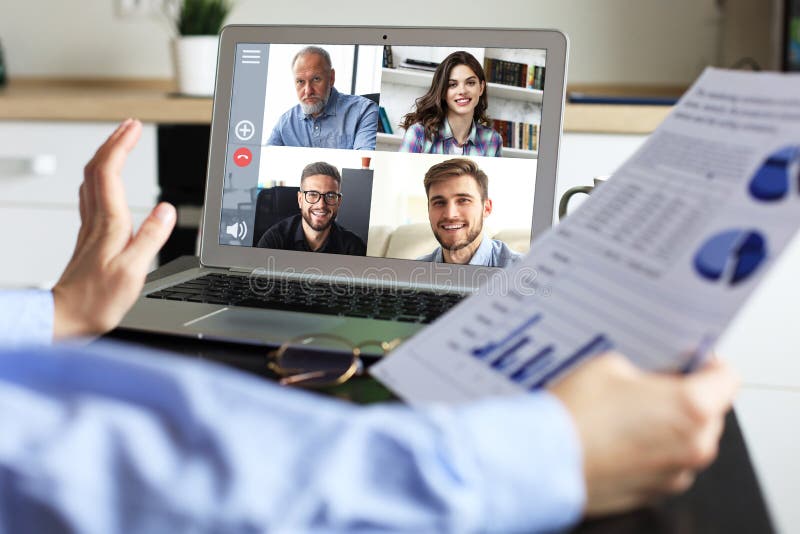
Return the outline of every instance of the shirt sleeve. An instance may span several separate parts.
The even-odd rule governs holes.
[[[565,408],[547,392],[485,401],[470,406],[415,409],[393,404],[364,408],[297,390],[285,389],[223,367],[171,357],[126,346],[16,350],[0,355],[0,423],[0,508],[15,512],[0,515],[0,532],[47,532],[55,529],[84,532],[216,531],[233,532],[361,531],[394,530],[417,532],[535,531],[565,528],[579,519],[584,501],[581,455],[576,434]]]
[[[54,306],[52,292],[44,290],[6,290],[0,292],[0,347],[30,344],[37,345],[43,345],[52,343],[54,320]]]
[[[399,152],[422,153],[423,151],[425,136],[424,127],[418,123],[414,123],[405,132]]]
[[[284,238],[281,234],[277,223],[265,231],[260,238],[256,246],[259,248],[282,249],[284,248]]]
[[[377,137],[377,128],[379,117],[379,106],[374,102],[364,98],[368,103],[359,121],[357,131],[353,143],[353,149],[358,150],[375,150]]]
[[[496,131],[492,129],[492,133],[489,144],[489,149],[487,152],[487,156],[502,157],[502,144],[503,143],[501,135]]]
[[[282,129],[286,121],[286,113],[280,117],[278,121],[275,125],[268,140],[267,139],[266,145],[271,146],[283,146],[285,145],[282,134]]]

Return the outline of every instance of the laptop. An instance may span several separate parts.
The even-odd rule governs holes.
[[[234,25],[221,30],[199,266],[147,284],[120,327],[132,330],[271,345],[311,333],[334,333],[355,342],[408,338],[499,271],[496,265],[527,251],[531,241],[552,225],[558,153],[562,122],[568,42],[564,34],[551,30],[508,29]],[[448,173],[426,189],[425,178],[466,159],[488,178],[488,194],[463,193],[481,187],[475,176],[456,176],[457,188]],[[481,101],[484,107],[479,128],[472,120]],[[472,203],[480,210],[457,211]]]

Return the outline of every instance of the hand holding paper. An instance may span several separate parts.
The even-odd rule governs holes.
[[[599,356],[581,366],[550,389],[564,404],[573,418],[583,445],[584,465],[587,493],[586,513],[590,515],[616,512],[639,506],[657,495],[684,491],[693,482],[696,472],[708,465],[716,455],[724,415],[729,409],[739,381],[724,363],[714,360],[689,377],[644,372],[636,368],[622,355],[611,353]]]

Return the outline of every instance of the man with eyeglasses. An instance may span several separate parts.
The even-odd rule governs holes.
[[[283,219],[268,229],[258,241],[257,246],[261,248],[342,254],[362,256],[366,255],[366,245],[360,237],[338,224],[335,220],[342,203],[341,184],[341,175],[336,167],[326,162],[316,162],[306,166],[301,173],[301,183],[297,198],[300,213]]]
[[[281,116],[267,141],[267,145],[369,150],[375,150],[379,110],[376,103],[365,97],[340,93],[334,86],[335,75],[330,56],[325,49],[314,46],[308,46],[299,51],[293,58],[292,70],[295,89],[299,102]]]

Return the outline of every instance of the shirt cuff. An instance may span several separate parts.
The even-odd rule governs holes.
[[[559,530],[575,524],[581,519],[586,499],[582,452],[578,433],[570,414],[559,400],[548,392],[539,392],[523,397],[509,397],[470,406],[466,420],[482,471],[484,514],[485,522],[481,531]],[[502,421],[513,422],[499,427],[498,412],[503,414]]]
[[[0,345],[7,346],[32,345],[48,345],[52,343],[54,322],[54,304],[52,292],[48,290],[28,290],[8,290],[0,292]]]

